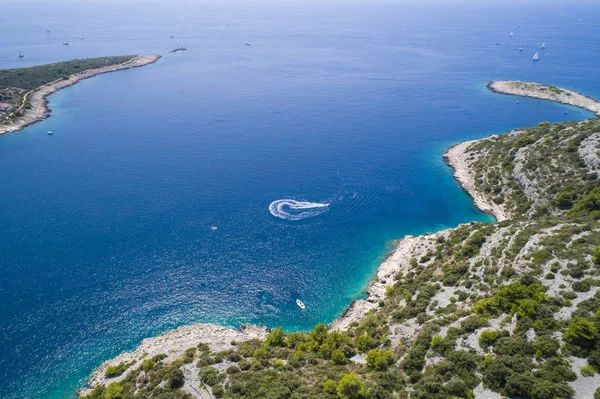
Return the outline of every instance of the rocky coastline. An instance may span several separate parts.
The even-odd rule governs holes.
[[[240,331],[208,324],[196,324],[165,333],[157,337],[145,339],[134,352],[123,354],[102,364],[87,382],[88,388],[80,390],[80,394],[89,393],[91,388],[107,383],[104,376],[107,367],[117,365],[123,362],[135,362],[136,367],[146,355],[164,353],[174,358],[201,342],[207,343],[213,351],[228,349],[231,341],[243,341],[255,338],[263,339],[269,331],[265,328],[254,326],[244,326]],[[395,276],[400,272],[407,274],[414,266],[415,259],[426,259],[439,242],[448,239],[451,233],[462,226],[456,228],[443,230],[436,233],[417,236],[407,236],[398,241],[395,248],[384,260],[379,267],[376,275],[366,288],[367,299],[353,301],[340,317],[328,325],[329,330],[346,330],[363,319],[366,314],[375,309],[385,300],[388,288],[395,284]],[[489,138],[459,143],[449,148],[444,155],[444,160],[454,171],[454,176],[464,189],[473,199],[476,206],[483,211],[494,216],[498,222],[509,220],[514,216],[502,205],[494,203],[483,192],[478,189],[473,164],[482,156],[481,152],[471,151],[473,145]],[[520,95],[560,102],[566,101],[561,97],[545,98],[537,92],[534,85],[527,89],[517,85],[525,82],[492,82],[487,86],[491,90],[507,94]],[[482,253],[489,255],[490,249],[502,245],[502,234],[507,233],[503,230],[491,236],[481,249]],[[416,330],[403,325],[398,325],[392,339],[409,338]],[[493,398],[501,396],[481,387],[476,390],[478,398]],[[434,298],[441,303],[447,305],[453,290],[447,289]],[[592,104],[583,104],[578,101],[575,105],[592,111]],[[600,112],[600,102],[581,96],[599,105],[598,112]],[[570,97],[574,94],[566,95],[567,91],[563,91],[563,96]],[[193,397],[204,397],[198,394]]]
[[[487,84],[487,88],[495,93],[500,94],[511,95],[523,97],[527,97],[545,100],[573,106],[581,108],[600,116],[600,102],[596,100],[577,92],[549,85],[534,82],[514,81],[493,81]]]
[[[241,342],[256,338],[263,339],[269,331],[265,327],[242,325],[239,330],[208,324],[194,324],[161,334],[157,337],[144,339],[135,351],[124,353],[103,363],[86,382],[87,386],[79,391],[79,395],[86,395],[96,386],[106,384],[105,372],[108,367],[124,363],[132,362],[131,370],[140,365],[144,358],[163,353],[174,359],[190,347],[194,347],[200,342],[206,343],[215,352],[231,348],[230,341]],[[394,277],[399,271],[408,272],[411,267],[411,259],[420,258],[429,250],[437,237],[448,235],[452,228],[435,233],[418,236],[407,236],[397,241],[395,249],[389,253],[379,267],[376,275],[366,288],[367,298],[353,301],[338,319],[328,325],[329,330],[347,330],[352,323],[357,323],[370,311],[378,307],[380,301],[385,299],[387,287],[395,283]],[[484,211],[493,214],[499,221],[508,219],[508,213],[500,207],[492,207],[474,188],[474,176],[469,171],[466,161],[468,157],[468,146],[474,142],[465,142],[453,146],[444,156],[447,163],[457,171],[457,178],[463,187],[475,200],[478,207]],[[118,381],[118,377],[109,381]]]

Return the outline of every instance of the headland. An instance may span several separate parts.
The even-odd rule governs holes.
[[[48,105],[47,97],[57,91],[75,84],[82,80],[106,73],[145,66],[157,62],[161,55],[134,55],[132,56],[106,57],[93,59],[79,60],[20,69],[0,71],[1,81],[0,94],[9,101],[10,111],[0,113],[0,134],[17,131],[46,118],[50,115],[51,111]],[[54,79],[46,83],[47,77],[51,77]],[[73,72],[67,75],[68,71]]]
[[[496,93],[510,95],[533,98],[551,101],[581,108],[600,116],[600,102],[596,100],[574,91],[546,84],[532,82],[516,81],[493,81],[487,84],[487,88]]]

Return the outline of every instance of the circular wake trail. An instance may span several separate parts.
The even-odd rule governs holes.
[[[293,199],[280,199],[272,202],[269,206],[269,210],[272,215],[279,218],[287,220],[301,220],[319,215],[328,210],[329,203],[319,203],[295,200]]]

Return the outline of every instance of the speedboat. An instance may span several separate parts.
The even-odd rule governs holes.
[[[298,300],[297,298],[296,303],[300,309],[305,310],[305,305],[299,298]]]
[[[49,135],[53,135],[53,132],[52,131],[48,131],[47,134]]]

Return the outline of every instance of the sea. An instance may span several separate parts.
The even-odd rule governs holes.
[[[477,210],[441,157],[450,145],[548,121],[583,120],[594,115],[572,107],[490,93],[485,86],[490,80],[522,79],[562,86],[600,99],[600,7],[596,1],[527,1],[307,0],[143,1],[139,0],[41,1],[3,0],[0,6],[0,69],[17,68],[80,58],[141,53],[163,55],[156,64],[94,77],[50,96],[51,117],[20,132],[0,136],[0,399],[73,398],[95,367],[124,351],[132,350],[144,339],[190,323],[213,323],[233,327],[250,322],[291,331],[311,329],[318,322],[328,323],[340,316],[353,299],[365,298],[365,288],[396,239],[454,227],[470,221],[494,222],[494,218]],[[300,310],[295,299],[303,300],[307,310]],[[168,53],[181,45],[186,52]]]

